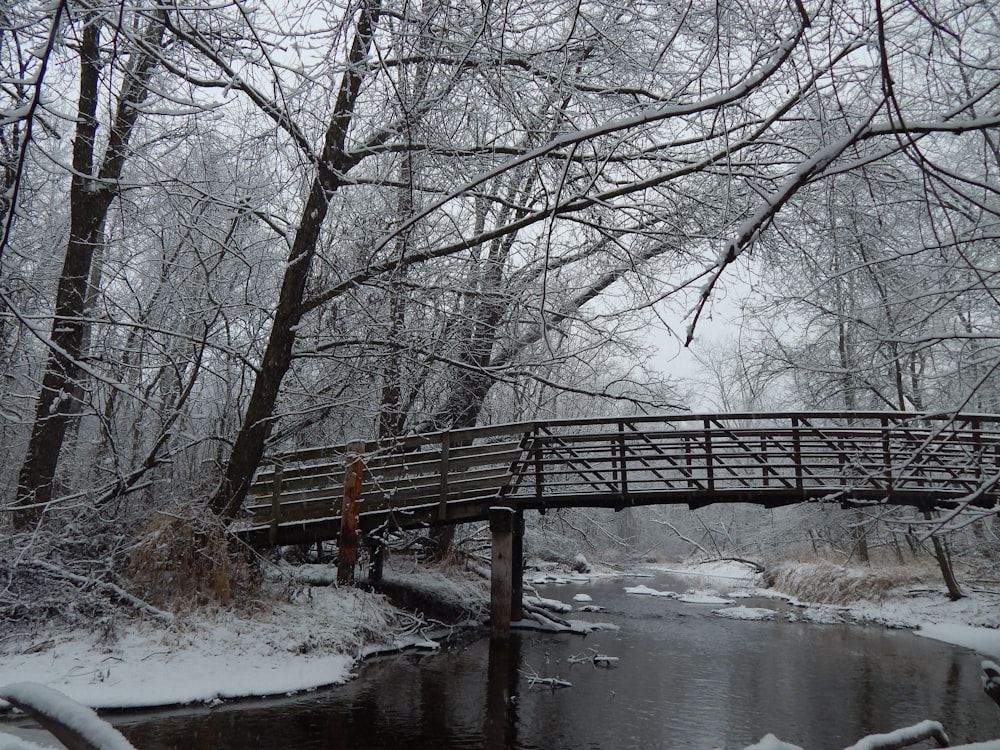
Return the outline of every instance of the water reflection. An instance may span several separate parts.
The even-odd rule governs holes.
[[[785,622],[739,622],[712,617],[711,607],[623,594],[624,581],[589,584],[586,590],[607,611],[592,617],[621,624],[622,631],[579,636],[530,633],[516,635],[508,645],[491,647],[488,638],[454,644],[439,655],[404,655],[363,665],[359,678],[341,687],[293,698],[186,711],[116,717],[115,723],[140,749],[237,748],[364,750],[368,748],[530,750],[650,748],[742,748],[770,732],[806,748],[844,748],[865,734],[886,731],[929,718],[943,722],[955,741],[974,741],[996,736],[1000,727],[997,709],[980,690],[978,656],[906,632],[844,626],[824,626]],[[593,648],[621,659],[614,670],[570,662],[570,657]],[[571,680],[574,687],[558,690],[528,686],[527,674]],[[575,589],[550,590],[542,594],[569,601]],[[661,578],[655,588],[669,587]]]
[[[521,658],[520,638],[515,638],[505,643],[491,642],[489,646],[487,680],[487,690],[484,720],[484,749],[489,750],[504,750],[508,748],[517,748],[519,691]]]

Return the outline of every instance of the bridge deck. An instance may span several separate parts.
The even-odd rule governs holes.
[[[366,445],[361,528],[369,532],[381,527],[404,529],[442,523],[483,521],[494,504],[541,510],[565,507],[625,507],[653,504],[685,504],[693,507],[722,502],[747,502],[773,507],[823,499],[848,506],[873,503],[910,505],[925,509],[966,502],[990,508],[1000,500],[1000,415],[929,415],[889,412],[679,415],[519,423],[437,433]],[[314,448],[281,455],[255,479],[239,534],[256,546],[297,543],[336,538],[339,529],[346,447]]]

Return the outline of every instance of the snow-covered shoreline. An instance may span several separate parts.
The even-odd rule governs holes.
[[[680,575],[689,575],[701,580],[734,589],[737,598],[750,597],[779,598],[801,610],[803,619],[818,623],[846,622],[912,630],[915,634],[972,650],[994,659],[1000,658],[1000,595],[971,590],[962,600],[952,601],[948,599],[944,588],[898,589],[880,601],[861,601],[844,605],[818,604],[800,600],[769,588],[762,587],[760,577],[745,565],[729,562],[715,562],[697,566],[650,566],[653,570]],[[754,610],[760,609],[735,606],[731,609]],[[754,612],[750,612],[742,619],[751,619]]]
[[[79,703],[95,709],[135,709],[215,703],[228,700],[299,693],[345,683],[363,658],[395,651],[436,648],[442,630],[392,606],[384,596],[356,588],[331,586],[337,571],[327,566],[305,566],[295,571],[296,581],[272,579],[266,596],[242,607],[208,608],[179,615],[170,625],[152,619],[107,624],[105,630],[43,633],[0,640],[0,686],[15,682],[36,682],[56,689]],[[437,574],[414,571],[409,577],[418,588],[432,589],[474,608],[488,597],[474,585]],[[0,714],[9,707],[0,700]],[[471,620],[455,627],[479,624]]]
[[[218,610],[188,615],[169,627],[149,621],[119,625],[113,638],[94,632],[48,635],[0,643],[0,685],[30,680],[55,688],[82,704],[97,709],[131,709],[213,702],[307,691],[347,681],[358,662],[369,654],[410,647],[429,648],[436,646],[427,629],[389,605],[383,597],[356,589],[312,585],[266,607]],[[783,597],[814,622],[850,621],[911,628],[921,635],[975,650],[993,659],[1000,658],[1000,601],[978,593],[958,602],[949,602],[941,593],[933,592],[847,606],[810,605]],[[727,562],[696,569],[652,565],[650,571],[696,575],[699,588],[728,588],[727,598],[782,596],[760,586],[760,582],[746,567]],[[482,590],[470,594],[445,577],[414,572],[424,586],[438,586],[453,596],[485,596]],[[764,610],[736,602],[720,615],[748,619],[765,616]],[[716,603],[710,595],[686,599],[703,604]]]

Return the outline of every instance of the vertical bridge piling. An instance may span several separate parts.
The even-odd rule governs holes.
[[[522,560],[523,556],[523,513],[515,508],[507,506],[494,506],[489,509],[489,521],[492,539],[490,616],[492,641],[509,641],[512,621],[521,619],[521,599],[523,592]]]

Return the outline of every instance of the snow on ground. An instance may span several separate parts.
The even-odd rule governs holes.
[[[914,629],[917,634],[974,650],[985,655],[1000,657],[1000,595],[985,592],[969,591],[966,597],[955,602],[948,600],[943,586],[938,590],[912,590],[902,589],[894,591],[881,602],[861,602],[844,607],[831,608],[846,613],[851,620],[897,628]]]
[[[44,651],[17,653],[17,646],[7,649],[0,664],[0,685],[26,680],[45,684],[92,708],[126,708],[180,704],[252,696],[263,690],[272,695],[343,682],[348,678],[354,659],[341,650],[342,644],[328,644],[321,634],[304,633],[296,624],[305,618],[289,608],[284,608],[288,616],[286,630],[277,622],[219,622],[188,620],[188,628],[159,630],[149,625],[131,632],[111,643],[90,632],[51,638]]]
[[[251,607],[180,616],[171,627],[148,622],[125,625],[115,639],[92,633],[53,633],[30,639],[0,639],[0,686],[23,681],[39,682],[57,690],[91,708],[130,708],[173,705],[304,691],[347,681],[357,660],[371,653],[410,646],[427,648],[432,645],[410,618],[401,618],[382,596],[351,588],[293,586],[285,584],[277,588],[274,600]]]
[[[950,623],[923,625],[916,631],[918,635],[961,646],[989,656],[1000,658],[1000,630]]]
[[[0,732],[0,750],[50,750],[51,745],[44,745],[38,744],[8,733]]]

